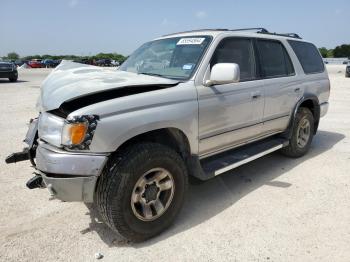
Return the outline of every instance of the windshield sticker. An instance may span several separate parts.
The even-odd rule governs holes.
[[[177,43],[177,45],[198,45],[202,44],[205,39],[206,38],[181,38]]]
[[[193,66],[193,64],[186,64],[184,65],[183,65],[182,69],[185,70],[191,70]]]

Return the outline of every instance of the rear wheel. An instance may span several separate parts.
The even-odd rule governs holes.
[[[188,185],[187,171],[184,162],[180,156],[172,149],[162,145],[153,143],[143,143],[131,147],[110,160],[100,178],[96,191],[96,197],[95,201],[98,209],[102,217],[109,227],[131,241],[137,242],[145,240],[158,234],[170,226],[179,212],[183,204]]]
[[[292,132],[292,136],[289,141],[289,145],[281,149],[282,153],[287,156],[296,158],[305,155],[308,151],[310,147],[313,138],[314,132],[314,118],[312,112],[308,108],[300,107],[297,112],[295,121]]]

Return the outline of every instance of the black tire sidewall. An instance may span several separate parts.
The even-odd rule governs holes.
[[[9,81],[12,82],[16,82],[18,78],[18,76],[16,75],[9,77]]]
[[[309,149],[312,142],[314,131],[314,120],[313,115],[309,109],[305,108],[300,108],[297,113],[295,125],[293,129],[293,133],[291,138],[290,141],[290,145],[292,149],[297,156],[301,156],[305,154]],[[307,118],[309,122],[310,126],[310,136],[306,145],[302,148],[299,147],[297,142],[298,136],[298,128],[300,124],[300,122],[305,118]]]

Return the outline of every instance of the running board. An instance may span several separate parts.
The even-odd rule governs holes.
[[[278,150],[288,145],[288,140],[280,138],[269,138],[256,142],[234,149],[201,160],[201,165],[204,172],[210,177],[216,176],[238,167],[268,154]]]

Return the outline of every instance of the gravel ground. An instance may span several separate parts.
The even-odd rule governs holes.
[[[199,186],[191,186],[185,207],[174,225],[161,235],[149,241],[139,244],[129,243],[113,233],[96,218],[96,212],[82,203],[66,203],[56,200],[50,200],[47,190],[29,190],[24,186],[33,171],[28,162],[6,165],[3,160],[9,154],[22,148],[22,141],[27,128],[25,123],[36,114],[34,107],[39,90],[40,83],[50,71],[49,69],[25,69],[19,72],[19,83],[10,83],[6,80],[0,80],[0,109],[2,121],[0,123],[0,197],[1,201],[0,218],[0,261],[95,261],[95,252],[101,252],[104,256],[101,261],[194,261],[212,261],[216,260],[243,261],[350,261],[350,93],[350,78],[344,79],[344,66],[333,66],[328,66],[332,84],[330,101],[331,105],[328,115],[322,119],[318,133],[315,137],[309,154],[299,159],[288,159],[276,153],[269,155],[209,181]]]

